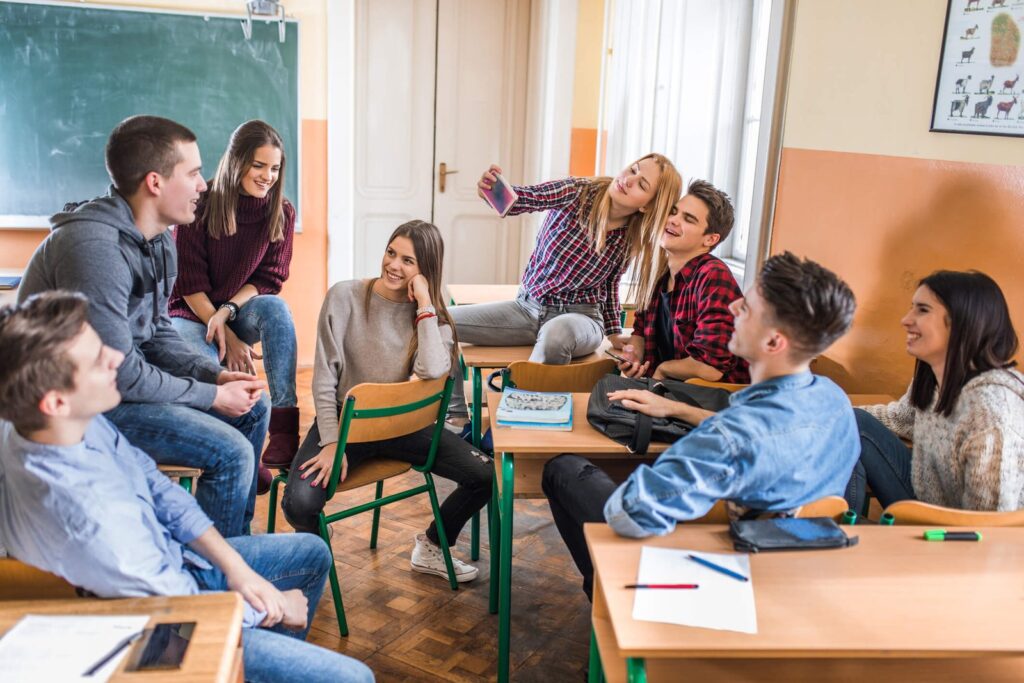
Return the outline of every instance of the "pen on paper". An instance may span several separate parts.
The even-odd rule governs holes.
[[[92,676],[96,673],[112,659],[142,635],[141,631],[124,638],[117,644],[104,656],[85,672],[82,676]]]
[[[734,571],[697,556],[690,554],[686,557],[710,569],[744,582],[749,581],[749,578]]]

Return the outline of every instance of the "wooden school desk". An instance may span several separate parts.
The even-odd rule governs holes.
[[[589,393],[573,393],[573,431],[523,430],[497,427],[494,410],[489,414],[494,446],[496,472],[494,498],[490,520],[491,576],[491,610],[499,613],[499,646],[498,681],[503,682],[509,679],[513,506],[516,495],[542,497],[539,482],[544,463],[559,454],[569,452],[581,454],[601,462],[602,467],[631,469],[643,462],[651,462],[656,455],[668,448],[669,444],[652,443],[648,455],[631,455],[626,448],[598,432],[587,423],[586,415]],[[494,392],[488,392],[489,405],[497,406],[501,395]],[[517,463],[524,472],[517,475]]]
[[[187,596],[140,598],[109,600],[87,599],[0,602],[0,637],[26,614],[61,615],[96,615],[151,614],[150,625],[160,622],[196,622],[196,627],[180,669],[167,672],[123,672],[127,657],[120,665],[110,681],[136,681],[157,683],[156,681],[238,683],[243,681],[241,634],[243,603],[240,595],[232,592]]]
[[[605,524],[586,524],[585,534],[595,571],[590,681],[599,680],[600,668],[609,682],[638,681],[720,680],[809,682],[931,681],[1010,682],[1024,679],[1024,528],[980,528],[982,542],[929,542],[922,539],[923,526],[844,526],[848,534],[859,536],[859,545],[847,549],[751,554],[750,560],[757,615],[757,635],[632,620],[634,591],[623,587],[636,581],[641,546],[675,547],[713,552],[733,552],[726,525],[681,525],[671,535],[637,540],[620,537]]]
[[[448,284],[446,287],[452,304],[459,305],[500,302],[501,301],[511,301],[517,298],[519,284]]]

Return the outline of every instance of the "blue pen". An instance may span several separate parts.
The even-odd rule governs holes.
[[[731,577],[744,582],[749,581],[749,578],[729,569],[692,554],[688,554],[687,557],[692,560],[710,569],[714,570]]]

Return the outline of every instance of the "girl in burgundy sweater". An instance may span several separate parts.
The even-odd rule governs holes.
[[[299,418],[295,386],[297,347],[294,326],[288,306],[278,295],[288,275],[292,255],[295,209],[282,193],[286,160],[282,138],[272,126],[254,119],[239,126],[233,133],[207,192],[200,200],[194,224],[178,226],[174,233],[178,254],[178,275],[168,306],[173,325],[184,339],[222,362],[229,370],[256,373],[254,360],[262,358],[269,385],[272,404],[269,444],[260,467],[260,491],[267,489],[271,476],[267,466],[289,466],[298,448]],[[262,356],[251,347],[259,341]]]

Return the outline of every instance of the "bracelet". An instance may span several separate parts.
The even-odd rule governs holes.
[[[436,314],[436,310],[434,306],[428,305],[423,307],[416,310],[417,315],[430,312],[428,313]]]
[[[432,312],[425,312],[416,316],[414,326],[418,325],[421,321],[432,317],[436,318],[436,313]]]
[[[229,313],[228,321],[230,322],[235,320],[238,314],[239,310],[238,305],[233,302],[228,301],[220,305],[218,310],[226,308],[228,309]]]

